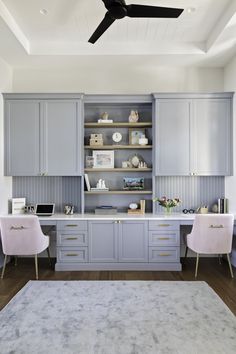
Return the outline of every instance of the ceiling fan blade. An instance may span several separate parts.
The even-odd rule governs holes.
[[[130,4],[132,5],[126,5],[127,12],[127,16],[130,17],[151,18],[176,18],[180,16],[180,15],[184,10],[185,9],[175,8],[162,7],[143,5],[136,5]]]
[[[108,12],[107,12],[104,18],[97,28],[88,41],[89,42],[93,44],[99,39],[102,35],[111,25],[115,20],[110,16]]]

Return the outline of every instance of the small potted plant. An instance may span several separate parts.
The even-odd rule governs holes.
[[[178,206],[181,202],[182,201],[178,198],[175,198],[171,199],[164,196],[161,198],[154,198],[153,200],[154,202],[158,202],[160,206],[164,207],[166,213],[171,213],[173,207],[174,207]]]

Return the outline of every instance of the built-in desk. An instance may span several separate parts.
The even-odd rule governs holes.
[[[94,214],[76,214],[69,216],[62,214],[56,214],[50,217],[39,217],[41,225],[55,226],[57,235],[57,260],[55,268],[57,271],[69,270],[174,270],[178,271],[182,269],[180,261],[180,225],[192,225],[194,218],[193,214],[184,214],[174,213],[169,215],[161,214],[130,215],[120,214],[108,216],[98,216]]]

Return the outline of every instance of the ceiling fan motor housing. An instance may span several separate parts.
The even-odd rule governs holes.
[[[115,19],[119,19],[124,18],[127,14],[127,10],[122,4],[118,2],[114,2],[109,8],[108,11],[110,16]]]

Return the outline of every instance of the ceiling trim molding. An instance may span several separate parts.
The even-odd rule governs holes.
[[[0,15],[4,21],[11,31],[12,32],[28,54],[30,54],[30,45],[29,41],[26,37],[17,23],[3,2],[0,0]]]
[[[228,6],[223,14],[217,22],[215,26],[213,28],[206,42],[206,50],[208,53],[217,40],[225,29],[228,24],[236,12],[236,0],[233,0],[229,6]]]

